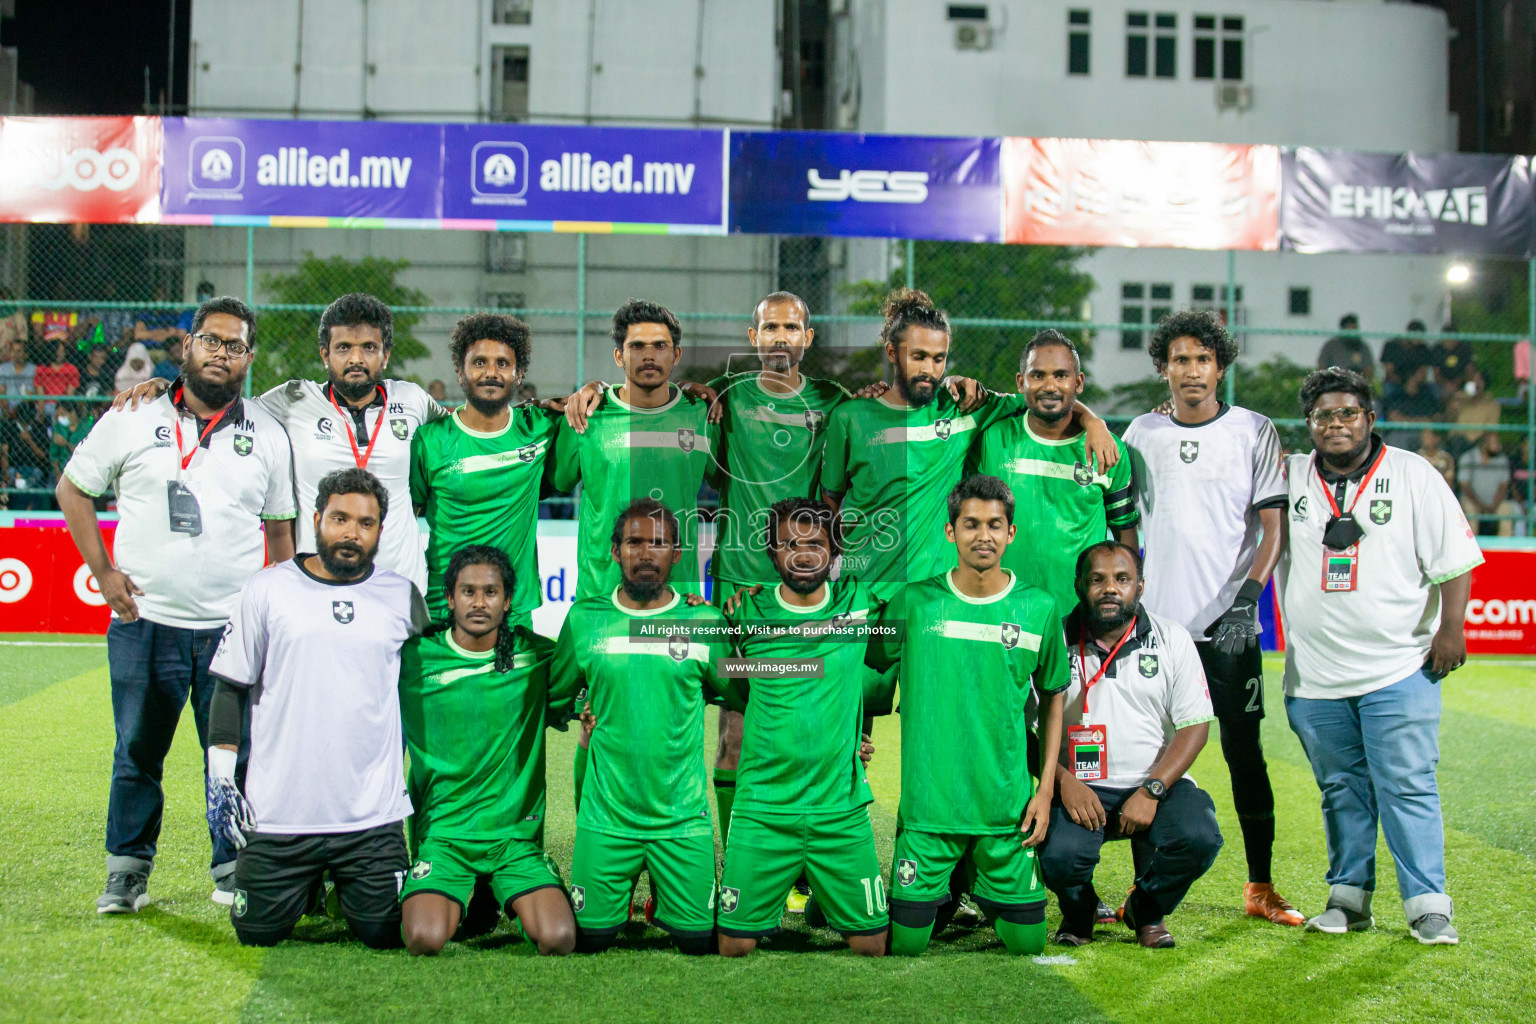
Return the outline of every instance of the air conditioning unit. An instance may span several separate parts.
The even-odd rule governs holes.
[[[980,51],[989,50],[993,44],[993,30],[991,26],[975,23],[963,22],[955,26],[954,38],[956,48],[960,50],[973,50]]]
[[[1251,84],[1231,82],[1219,82],[1216,87],[1216,98],[1218,110],[1225,110],[1232,109],[1240,112],[1251,109],[1253,102],[1253,88]]]

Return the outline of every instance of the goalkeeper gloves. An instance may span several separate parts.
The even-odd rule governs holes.
[[[215,835],[222,836],[236,849],[242,849],[248,844],[244,832],[254,830],[255,820],[249,804],[239,790],[234,777],[237,761],[237,752],[219,747],[209,747],[208,751],[207,798],[206,818],[210,829]]]
[[[1229,657],[1242,653],[1257,642],[1259,631],[1257,602],[1263,591],[1263,584],[1249,578],[1243,582],[1231,607],[1206,630],[1206,635],[1221,654]]]

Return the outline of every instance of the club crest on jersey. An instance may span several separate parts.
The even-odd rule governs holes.
[[[516,450],[517,457],[525,464],[533,462],[537,454],[536,445],[527,445]]]
[[[248,456],[253,449],[253,438],[247,435],[236,434],[233,438],[233,447],[236,453],[241,456]]]
[[[573,909],[575,913],[580,913],[584,909],[585,903],[585,898],[584,887],[580,885],[572,885],[570,892]]]
[[[947,418],[935,420],[934,429],[936,437],[941,440],[946,440],[951,436],[952,428],[952,421]]]
[[[1192,440],[1184,440],[1180,442],[1179,451],[1179,455],[1182,461],[1187,464],[1192,463],[1198,458],[1199,448],[1199,442]]]
[[[354,619],[354,609],[353,602],[349,601],[332,601],[332,611],[334,619],[341,624],[348,624]]]
[[[1369,514],[1371,521],[1377,525],[1384,525],[1391,520],[1392,512],[1392,501],[1388,499],[1373,499],[1369,507]]]
[[[423,879],[430,875],[433,866],[431,861],[417,861],[410,870],[410,875],[412,879],[417,880]]]
[[[1292,522],[1305,522],[1308,510],[1308,501],[1306,495],[1301,495],[1296,500],[1292,508],[1291,515]]]
[[[731,887],[722,887],[720,894],[720,903],[721,913],[730,914],[738,907],[740,898],[739,889]]]
[[[668,652],[674,661],[681,663],[687,658],[689,651],[689,642],[686,636],[675,635],[668,638]]]
[[[234,916],[239,917],[243,917],[246,913],[248,909],[248,896],[246,891],[242,889],[236,889],[234,894],[233,907]]]
[[[1157,656],[1152,654],[1142,654],[1138,660],[1138,668],[1143,676],[1149,678],[1155,677],[1158,673],[1159,661]]]
[[[904,887],[912,885],[916,879],[917,869],[915,861],[910,859],[900,859],[896,871],[896,878],[899,884]]]
[[[824,410],[807,409],[804,414],[807,429],[813,433],[821,429],[824,423],[825,415]]]
[[[1092,483],[1093,475],[1091,469],[1086,465],[1080,461],[1074,463],[1073,472],[1073,479],[1076,484],[1082,487],[1087,487]]]
[[[1010,622],[1003,622],[1000,627],[1000,640],[1005,649],[1011,650],[1017,646],[1022,634],[1021,626]]]
[[[402,418],[391,418],[390,423],[391,432],[399,440],[406,440],[409,432],[409,425],[407,420]]]
[[[689,428],[679,428],[677,431],[677,443],[679,448],[686,453],[692,452],[695,448],[696,444],[696,431]]]

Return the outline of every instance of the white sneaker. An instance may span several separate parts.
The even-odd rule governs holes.
[[[1419,943],[1427,945],[1459,945],[1459,935],[1447,916],[1435,913],[1429,913],[1412,922],[1409,927],[1410,933]]]

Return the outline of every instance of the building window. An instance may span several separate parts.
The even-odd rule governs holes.
[[[1195,15],[1194,58],[1193,77],[1197,79],[1214,80],[1216,76],[1216,17],[1209,15]]]
[[[1294,316],[1309,316],[1311,312],[1311,296],[1309,287],[1290,287],[1288,293],[1288,303],[1289,313]]]
[[[1244,77],[1244,19],[1240,17],[1218,17],[1211,15],[1196,15],[1194,19],[1194,78],[1212,80],[1218,77],[1218,55],[1220,79],[1228,81],[1242,81]]]
[[[1170,283],[1123,283],[1121,291],[1121,323],[1126,326],[1121,329],[1121,349],[1140,350],[1146,343],[1146,331],[1129,325],[1155,325],[1172,312],[1174,286]]]
[[[1224,81],[1242,81],[1244,77],[1243,28],[1243,19],[1239,17],[1222,17],[1221,55],[1221,76]]]
[[[531,10],[532,0],[493,0],[492,9],[492,20],[494,24],[511,25],[527,25],[531,23]]]
[[[1148,73],[1149,51],[1149,39],[1148,35],[1149,15],[1144,12],[1128,12],[1126,16],[1127,33],[1126,38],[1126,77],[1146,77]]]
[[[1088,75],[1090,71],[1090,32],[1091,12],[1087,10],[1070,10],[1068,14],[1069,31],[1068,40],[1068,74],[1073,75]]]
[[[1177,15],[1170,13],[1160,13],[1155,16],[1154,59],[1154,77],[1171,79],[1177,77]]]
[[[491,115],[493,119],[511,121],[526,120],[529,112],[529,46],[493,46],[492,51],[491,104]]]
[[[526,235],[518,232],[487,232],[485,236],[485,273],[492,274],[523,273],[526,268]]]
[[[1224,316],[1226,309],[1228,290],[1226,285],[1196,284],[1191,286],[1191,305],[1195,307],[1213,309]],[[1243,286],[1238,285],[1233,288],[1233,304],[1241,304],[1243,300]]]

